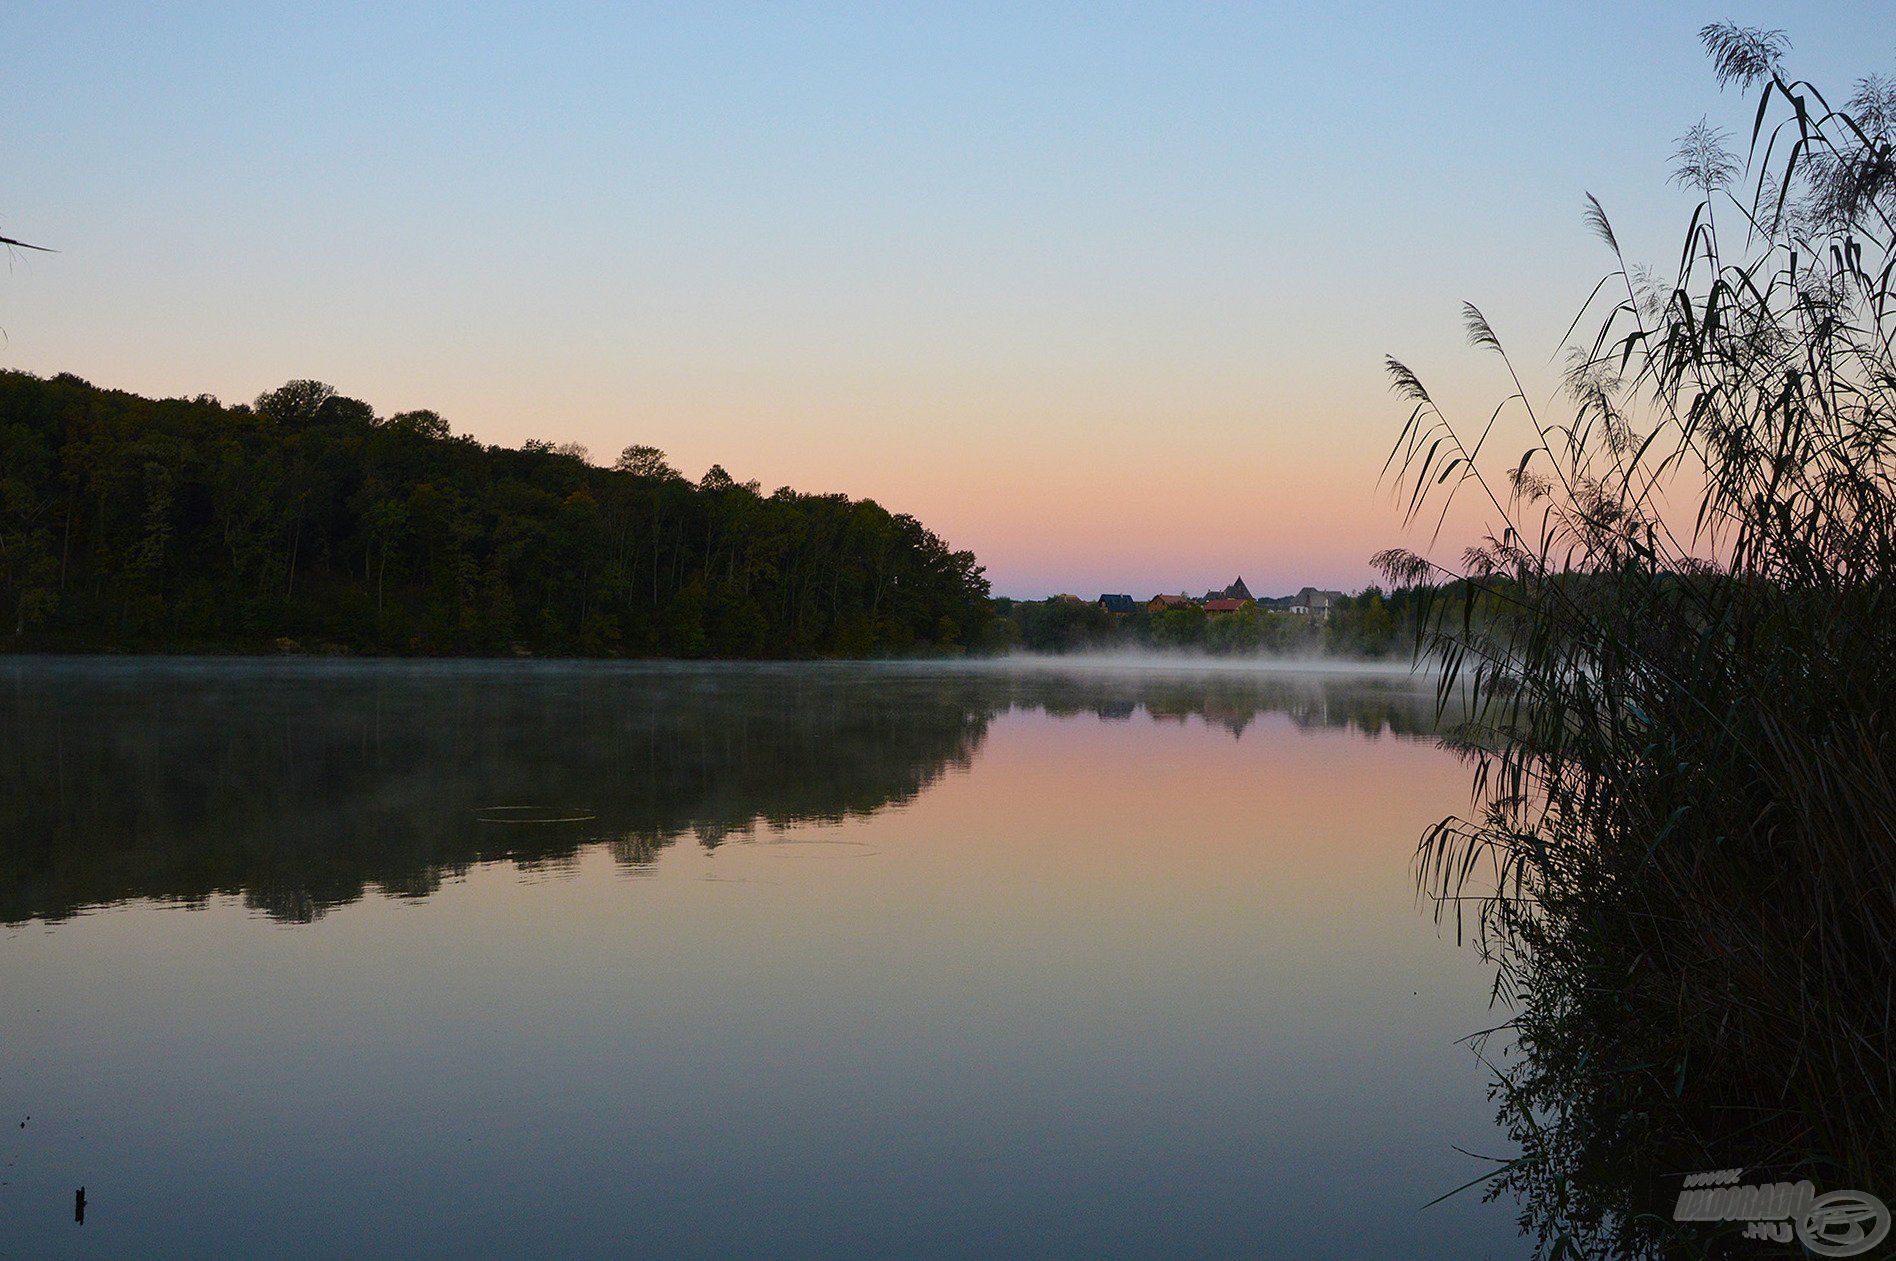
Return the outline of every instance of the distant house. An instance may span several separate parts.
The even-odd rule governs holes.
[[[1108,613],[1119,614],[1128,614],[1134,612],[1138,606],[1136,601],[1128,594],[1102,594],[1098,599],[1097,604]]]
[[[1243,599],[1223,597],[1225,598],[1208,598],[1204,603],[1204,607],[1207,613],[1235,613],[1248,606],[1254,607],[1255,602],[1247,598]]]
[[[1241,576],[1223,590],[1208,591],[1204,599],[1208,610],[1212,601],[1223,600],[1250,601],[1254,598]]]
[[[1158,594],[1147,601],[1145,607],[1150,612],[1158,612],[1188,609],[1194,607],[1194,602],[1188,597],[1182,594],[1176,595]]]
[[[1345,599],[1344,592],[1328,591],[1306,586],[1297,596],[1291,597],[1288,611],[1294,614],[1313,616],[1326,619],[1341,600]]]

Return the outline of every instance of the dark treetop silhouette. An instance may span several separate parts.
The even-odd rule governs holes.
[[[534,441],[515,451],[451,435],[442,417],[423,410],[385,417],[315,381],[294,381],[246,406],[226,407],[211,398],[156,400],[94,387],[76,377],[0,373],[0,649],[342,651],[394,654],[563,654],[714,657],[818,657],[957,650],[985,633],[988,586],[971,552],[953,550],[914,518],[840,495],[766,494],[714,467],[694,485],[649,447],[629,447],[613,469],[590,466],[581,449]]]

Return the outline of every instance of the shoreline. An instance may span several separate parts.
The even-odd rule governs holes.
[[[205,651],[170,652],[84,651],[0,652],[0,667],[102,665],[135,668],[196,667],[217,664],[316,666],[340,668],[400,666],[449,671],[479,672],[501,667],[554,670],[609,667],[628,672],[650,669],[718,670],[807,668],[820,669],[879,667],[894,670],[963,673],[1287,675],[1340,675],[1398,679],[1439,677],[1439,669],[1406,661],[1314,656],[1283,657],[1173,653],[995,654],[991,655],[840,658],[693,658],[659,657],[373,655],[348,653]]]

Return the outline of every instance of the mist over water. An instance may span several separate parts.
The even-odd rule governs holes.
[[[1107,653],[1097,658],[761,666],[480,662],[11,660],[0,669],[0,948],[12,1011],[0,1052],[1,1249],[22,1254],[534,1253],[551,1237],[585,1254],[1247,1254],[1448,1257],[1509,1254],[1508,1212],[1468,1200],[1421,1207],[1478,1172],[1452,1150],[1493,1148],[1480,1071],[1455,1040],[1483,1019],[1487,989],[1479,964],[1417,911],[1409,864],[1415,834],[1466,795],[1461,769],[1435,745],[1431,689],[1399,672]],[[1326,1205],[1351,1196],[1346,1238]],[[87,1186],[86,1225],[71,1221],[77,1185]]]
[[[1320,654],[1215,654],[1189,651],[1089,649],[1065,653],[1014,653],[965,664],[1027,671],[1046,670],[1057,672],[1188,673],[1255,675],[1322,675],[1387,679],[1413,678],[1428,683],[1440,674],[1438,665],[1426,661],[1418,665],[1407,659],[1371,659]]]

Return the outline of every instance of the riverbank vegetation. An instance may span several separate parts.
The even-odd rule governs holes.
[[[1896,1193],[1896,975],[1888,966],[1896,940],[1896,364],[1896,159],[1896,84],[1869,77],[1835,100],[1787,71],[1781,34],[1719,25],[1702,32],[1720,83],[1749,91],[1734,155],[1721,132],[1703,123],[1680,140],[1677,180],[1698,195],[1672,274],[1628,262],[1604,209],[1590,200],[1586,217],[1614,261],[1589,307],[1562,417],[1544,417],[1519,385],[1508,402],[1535,437],[1491,465],[1486,414],[1468,428],[1450,422],[1415,373],[1391,361],[1396,388],[1414,410],[1396,451],[1405,489],[1431,522],[1442,496],[1475,495],[1490,512],[1490,532],[1452,573],[1402,551],[1379,558],[1393,582],[1462,579],[1421,613],[1418,645],[1451,665],[1442,685],[1480,698],[1457,743],[1476,766],[1477,809],[1432,829],[1421,846],[1421,885],[1450,916],[1469,912],[1514,1011],[1506,1045],[1491,1040],[1498,1104],[1521,1149],[1491,1184],[1516,1196],[1546,1255],[1673,1255],[1712,1245],[1670,1221],[1680,1173],[1735,1168],[1832,1189]],[[1488,321],[1468,307],[1471,342],[1507,358]],[[1484,593],[1505,607],[1499,617],[1464,617]]]
[[[1194,603],[1157,611],[1140,606],[1130,613],[1110,613],[1098,603],[1059,597],[1037,601],[995,600],[996,626],[989,639],[995,648],[1050,653],[1097,651],[1168,651],[1227,655],[1340,656],[1356,658],[1401,658],[1413,643],[1417,612],[1423,605],[1422,592],[1411,586],[1388,592],[1373,586],[1354,596],[1344,596],[1323,616],[1271,611],[1252,603],[1231,612],[1210,612]]]
[[[0,373],[0,649],[719,657],[824,657],[962,651],[988,634],[988,585],[972,553],[954,550],[917,520],[867,501],[738,483],[717,466],[694,484],[648,447],[629,447],[612,468],[594,467],[579,448],[535,441],[513,450],[454,435],[441,417],[425,410],[385,417],[315,381],[294,381],[246,405],[224,406],[212,397],[157,400],[95,387],[75,377]]]

